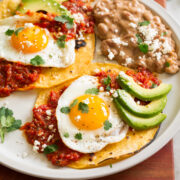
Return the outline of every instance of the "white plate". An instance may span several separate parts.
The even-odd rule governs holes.
[[[135,155],[127,159],[114,164],[112,168],[108,166],[101,167],[92,169],[82,170],[78,170],[67,168],[59,168],[52,166],[50,162],[49,163],[44,155],[42,155],[33,153],[32,146],[28,144],[23,136],[21,131],[16,131],[8,134],[5,138],[5,143],[0,145],[0,163],[8,167],[20,172],[31,175],[45,178],[56,179],[79,179],[92,178],[104,176],[119,172],[131,167],[143,161],[155,153],[160,149],[173,137],[180,127],[180,111],[179,113],[180,105],[180,92],[179,94],[180,86],[180,73],[171,76],[165,75],[160,76],[164,82],[170,83],[174,86],[171,92],[168,96],[168,102],[166,107],[165,112],[168,116],[166,120],[162,123],[160,130],[156,139],[148,146],[143,150]],[[0,106],[4,105],[4,103],[7,103],[7,107],[13,109],[16,118],[21,119],[24,123],[32,120],[32,108],[37,94],[36,91],[29,91],[25,92],[18,92],[14,93],[9,97],[0,99]],[[159,14],[164,20],[172,29],[174,38],[176,40],[176,44],[180,47],[180,28],[178,25],[160,5],[151,0],[142,0],[142,2]],[[25,157],[27,152],[29,156]]]

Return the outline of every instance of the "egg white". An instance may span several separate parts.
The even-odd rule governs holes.
[[[98,81],[97,77],[91,76],[86,75],[79,78],[72,83],[64,92],[59,99],[58,104],[56,111],[56,115],[58,124],[58,129],[63,142],[67,146],[71,149],[84,153],[91,153],[99,151],[103,148],[108,144],[109,144],[121,141],[126,136],[128,129],[128,127],[119,116],[117,110],[114,105],[110,96],[109,95],[108,97],[106,92],[99,92],[98,96],[104,100],[106,104],[109,108],[109,112],[110,112],[108,120],[112,123],[112,127],[108,131],[104,130],[104,126],[96,130],[86,130],[78,129],[71,121],[68,114],[65,114],[60,111],[61,108],[66,106],[70,106],[70,105],[74,100],[80,96],[84,95],[86,90],[92,88],[97,88],[98,86]],[[82,139],[80,140],[75,139],[74,137],[76,133],[81,133],[82,135]],[[66,133],[70,134],[68,138],[64,137],[65,132]]]
[[[45,63],[38,66],[49,67],[55,67],[59,68],[62,67],[66,67],[74,63],[75,59],[75,40],[70,40],[66,42],[65,48],[59,48],[56,42],[51,35],[48,30],[45,29],[46,34],[49,38],[48,44],[47,44],[46,48],[36,53],[30,53],[26,54],[21,51],[16,50],[11,44],[10,39],[11,41],[11,36],[7,36],[5,33],[8,29],[12,29],[15,30],[16,28],[16,24],[23,20],[23,23],[26,19],[30,20],[29,18],[21,16],[14,16],[14,19],[13,17],[4,19],[0,21],[0,58],[2,58],[8,61],[15,62],[20,62],[27,65],[31,65],[31,62],[30,64],[31,59],[38,55],[41,56]],[[29,26],[33,27],[34,25],[31,23],[25,23],[24,26]],[[8,24],[9,21],[9,26]]]

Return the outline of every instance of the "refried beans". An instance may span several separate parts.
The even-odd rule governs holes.
[[[140,66],[154,72],[154,71],[160,73],[165,72],[173,74],[179,70],[180,62],[177,55],[175,42],[172,38],[172,33],[170,29],[163,24],[159,16],[155,15],[142,4],[137,0],[98,0],[94,7],[94,17],[96,22],[97,30],[97,35],[101,41],[101,48],[102,54],[106,56],[110,60],[116,60],[120,64],[132,68],[136,68]]]

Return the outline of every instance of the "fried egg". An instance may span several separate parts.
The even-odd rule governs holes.
[[[39,55],[43,61],[43,63],[35,64],[39,66],[50,67],[66,67],[74,63],[75,59],[75,40],[70,40],[65,43],[65,48],[60,48],[57,43],[57,42],[46,28],[42,28],[33,24],[34,19],[30,19],[30,17],[24,16],[19,16],[17,15],[12,17],[4,19],[0,21],[0,57],[8,61],[15,62],[20,62],[24,64],[30,65],[34,65],[31,60]],[[6,35],[8,30],[16,32],[11,35]]]
[[[128,131],[128,127],[119,116],[116,108],[113,103],[112,98],[107,92],[100,92],[97,94],[89,94],[85,93],[88,89],[97,88],[99,85],[98,78],[93,76],[86,75],[79,78],[72,83],[63,93],[60,97],[58,101],[58,105],[56,111],[56,115],[58,126],[59,133],[64,144],[71,149],[84,153],[91,153],[98,152],[108,144],[115,143],[121,141],[126,135]],[[82,104],[86,104],[86,108],[82,106]],[[67,112],[61,111],[64,109],[68,110]]]

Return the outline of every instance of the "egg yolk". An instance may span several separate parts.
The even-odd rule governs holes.
[[[40,51],[46,47],[48,43],[48,36],[46,34],[45,30],[37,26],[33,26],[35,27],[31,27],[25,28],[17,34],[14,33],[11,37],[11,43],[14,48],[19,51],[22,51],[24,53],[35,53]]]
[[[102,127],[105,121],[108,119],[109,115],[109,110],[104,100],[97,96],[93,95],[84,95],[79,97],[78,97],[76,101],[77,101],[77,104],[71,108],[71,110],[69,114],[71,120],[74,125],[80,129],[87,130],[94,130]],[[81,102],[87,104],[86,109],[88,105],[88,109],[85,113],[79,106],[80,106],[79,103]]]

